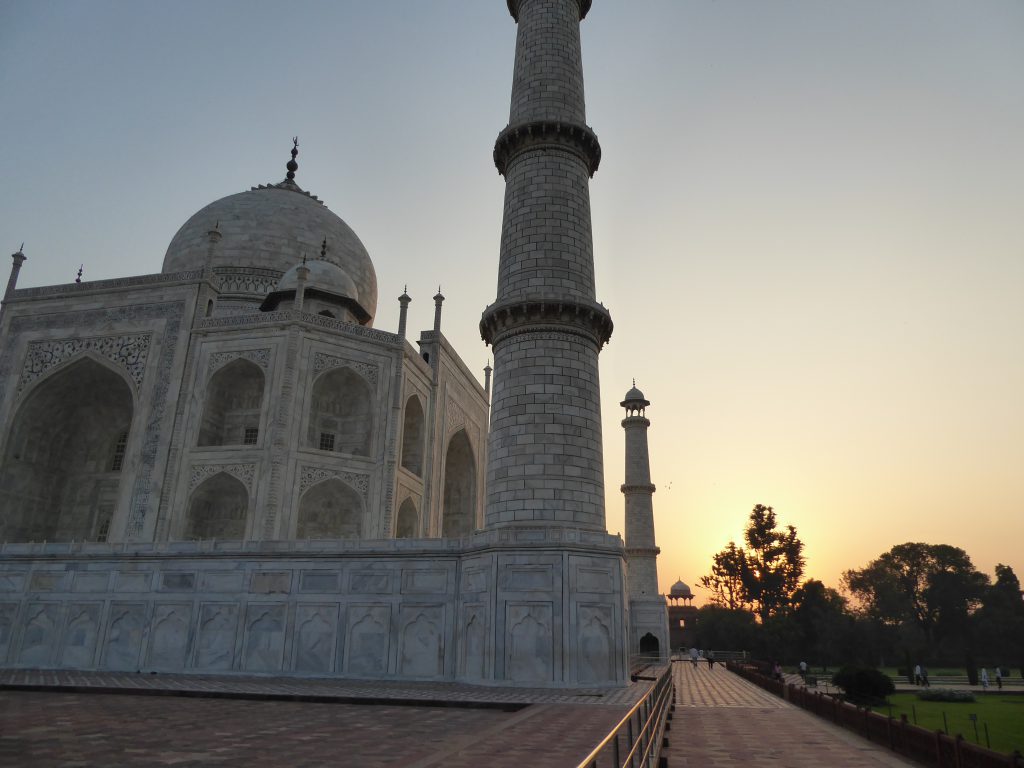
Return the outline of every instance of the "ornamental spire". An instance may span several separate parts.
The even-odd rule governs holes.
[[[298,152],[298,139],[297,136],[293,138],[293,147],[291,150],[291,160],[286,165],[287,172],[286,179],[289,182],[294,183],[295,176],[298,166],[296,159]]]

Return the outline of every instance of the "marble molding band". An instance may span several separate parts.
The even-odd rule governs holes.
[[[519,10],[522,0],[507,0],[508,10],[515,21],[519,22]],[[580,20],[584,20],[592,5],[592,0],[577,0],[580,8]]]
[[[637,493],[652,494],[656,491],[656,485],[649,483],[647,484],[624,484],[620,486],[620,489],[623,494],[633,494]]]
[[[601,158],[601,148],[596,134],[587,126],[546,120],[541,120],[507,126],[498,136],[493,152],[494,163],[499,173],[504,176],[509,165],[517,156],[529,150],[541,148],[546,149],[564,149],[576,155],[585,163],[589,176],[592,177],[598,168]]]
[[[657,556],[661,552],[660,547],[655,546],[650,548],[642,547],[626,547],[624,552],[627,557],[632,556]]]
[[[599,304],[577,299],[546,300],[542,299],[528,299],[519,301],[492,304],[484,311],[480,323],[481,338],[488,344],[494,346],[514,335],[541,330],[562,332],[585,337],[594,343],[599,350],[609,340],[613,330],[613,323],[608,310]]]

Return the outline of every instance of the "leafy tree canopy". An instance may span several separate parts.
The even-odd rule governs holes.
[[[804,569],[803,546],[793,525],[779,531],[776,515],[772,507],[757,504],[752,510],[744,535],[745,547],[739,547],[732,541],[720,552],[714,555],[711,573],[701,578],[699,584],[712,591],[711,602],[732,609],[751,608],[763,622],[772,616],[783,612],[791,606]]]

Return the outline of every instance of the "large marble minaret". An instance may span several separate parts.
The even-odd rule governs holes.
[[[621,423],[625,433],[625,478],[621,490],[625,497],[625,538],[628,594],[631,622],[630,653],[657,654],[661,657],[670,650],[665,599],[658,591],[657,557],[661,550],[656,546],[652,497],[656,487],[651,481],[647,432],[650,423],[644,412],[650,403],[634,384],[620,404],[626,411],[626,417]]]
[[[518,29],[509,123],[497,138],[493,159],[506,184],[496,301],[484,311],[480,326],[483,339],[494,347],[494,377],[488,457],[485,526],[491,528],[517,524],[566,527],[606,531],[598,368],[598,353],[613,331],[609,312],[596,301],[588,181],[597,168],[601,153],[597,138],[586,124],[579,28],[592,0],[507,0]]]

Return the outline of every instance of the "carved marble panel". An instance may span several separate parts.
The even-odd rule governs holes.
[[[296,610],[295,651],[294,670],[300,672],[326,674],[334,671],[334,665],[338,620],[338,605],[314,605],[300,604]]]
[[[234,660],[238,610],[237,604],[228,604],[206,603],[201,606],[198,630],[197,646],[194,667],[199,670],[208,671],[231,670]]]
[[[609,594],[615,591],[613,577],[611,569],[578,567],[576,575],[577,577],[574,592],[586,592],[602,594]]]
[[[391,571],[371,570],[365,569],[353,571],[350,576],[350,592],[356,594],[388,594],[392,592],[392,575]]]
[[[291,582],[291,571],[254,571],[251,575],[249,592],[257,594],[286,594],[290,592]]]
[[[86,352],[90,352],[113,362],[126,372],[137,388],[141,385],[152,340],[152,333],[144,333],[88,338],[71,338],[37,341],[29,343],[22,373],[17,388],[18,392],[56,366]]]
[[[462,592],[467,593],[480,592],[487,589],[488,577],[488,572],[481,568],[467,568],[463,574],[462,585]]]
[[[245,573],[239,569],[235,571],[219,571],[201,572],[200,577],[200,590],[205,593],[214,593],[221,592],[236,593],[242,591]]]
[[[196,574],[193,572],[166,572],[161,574],[161,582],[160,591],[169,592],[167,591],[180,592],[185,591],[190,592],[195,590]]]
[[[152,573],[148,571],[121,571],[116,574],[114,591],[126,593],[145,592],[150,592],[152,581]]]
[[[134,671],[139,669],[141,649],[146,622],[146,606],[142,604],[115,604],[111,607],[103,653],[103,662],[106,669],[122,671]]]
[[[444,671],[444,640],[443,635],[444,607],[440,605],[406,605],[402,606],[399,617],[400,632],[399,639],[399,674],[415,677],[441,677]]]
[[[331,478],[337,478],[356,491],[365,502],[367,499],[369,487],[369,475],[356,473],[339,471],[315,466],[303,465],[300,469],[300,495],[314,485]]]
[[[447,593],[448,571],[442,568],[416,568],[402,570],[402,594],[426,594]]]
[[[282,669],[284,647],[286,616],[286,606],[282,604],[260,603],[250,603],[247,609],[245,631],[245,644],[243,653],[244,667],[247,671],[262,672],[276,672]]]
[[[267,348],[255,349],[231,351],[215,352],[210,355],[209,362],[209,372],[211,374],[228,363],[238,359],[244,359],[252,362],[262,368],[266,369],[269,365],[270,354],[271,350]]]
[[[508,679],[518,682],[552,682],[554,668],[552,606],[550,602],[526,603],[510,603],[506,603],[506,671]]]
[[[300,575],[300,592],[307,593],[337,593],[339,589],[339,573],[334,570],[303,570]]]
[[[481,605],[465,605],[464,612],[465,619],[462,645],[463,651],[460,666],[460,674],[467,679],[483,679],[486,674],[488,624],[487,619],[487,606]]]
[[[353,605],[348,610],[348,628],[345,647],[345,671],[350,674],[363,675],[379,675],[387,672],[390,649],[390,606]]]
[[[52,665],[58,630],[61,606],[56,603],[42,603],[36,602],[29,604],[26,612],[18,659],[21,664],[30,666],[47,667]]]
[[[110,574],[106,571],[80,571],[74,574],[73,591],[79,593],[99,593],[106,592],[108,588],[110,580]]]
[[[376,387],[378,379],[378,367],[373,365],[328,354],[323,352],[317,352],[314,356],[314,374],[318,374],[323,371],[344,367],[350,368]]]
[[[0,593],[20,593],[24,588],[26,574],[18,572],[0,572]]]
[[[17,615],[18,605],[14,603],[0,604],[0,664],[6,663],[11,647],[15,622]]]
[[[86,603],[69,605],[67,623],[63,637],[61,657],[61,665],[78,669],[94,667],[99,637],[102,607],[100,603]]]
[[[190,649],[190,628],[192,616],[192,605],[188,603],[177,603],[173,604],[157,604],[154,609],[151,634],[148,651],[148,666],[157,669],[180,671],[185,669]]]
[[[191,470],[189,489],[190,494],[201,482],[214,475],[223,472],[233,476],[242,482],[245,487],[251,491],[256,471],[256,464],[252,463],[244,464],[205,464],[193,466]]]
[[[33,592],[42,592],[63,591],[63,588],[66,575],[66,571],[54,571],[47,570],[33,572],[31,576],[29,590]]]
[[[553,569],[551,565],[543,564],[536,565],[505,565],[500,572],[501,589],[512,591],[550,591],[553,587]]]
[[[611,607],[607,605],[592,605],[580,604],[577,615],[576,654],[578,661],[578,674],[579,682],[586,684],[606,683],[614,679],[613,657],[614,641],[614,630]]]

